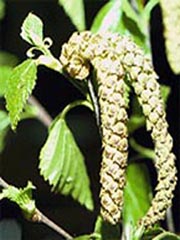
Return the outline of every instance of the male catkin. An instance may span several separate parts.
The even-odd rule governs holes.
[[[125,171],[127,163],[128,148],[127,133],[127,121],[128,117],[126,112],[125,95],[125,75],[129,75],[129,78],[141,105],[147,122],[147,130],[151,131],[151,135],[155,145],[156,161],[155,165],[158,173],[158,184],[156,189],[156,193],[152,201],[152,204],[145,217],[139,222],[147,227],[152,225],[159,220],[164,218],[167,209],[171,204],[176,181],[176,170],[174,162],[175,158],[172,152],[172,139],[168,131],[168,125],[165,119],[165,113],[160,93],[160,87],[157,81],[157,77],[148,58],[144,56],[143,52],[132,41],[126,37],[122,37],[117,34],[104,33],[102,34],[94,34],[87,31],[79,34],[75,32],[68,42],[63,45],[61,54],[60,61],[64,69],[71,77],[83,80],[90,74],[90,64],[94,68],[98,86],[98,96],[100,108],[102,135],[102,143],[103,147],[101,171],[100,173],[101,189],[100,193],[101,205],[101,214],[104,219],[114,225],[120,221],[123,204],[123,191],[125,184]]]
[[[163,21],[164,29],[164,33],[166,49],[167,57],[170,65],[174,73],[179,74],[180,74],[180,27],[179,23],[180,15],[180,1],[178,0],[172,0],[174,1],[166,0],[160,0],[160,4],[162,12]]]

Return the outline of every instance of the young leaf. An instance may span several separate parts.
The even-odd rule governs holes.
[[[91,31],[95,33],[98,32],[104,32],[108,31],[113,32],[118,32],[122,34],[126,31],[122,23],[121,17],[122,19],[122,1],[120,0],[113,0],[115,1],[110,1],[103,6],[98,13],[95,18],[91,27]]]
[[[0,200],[3,200],[1,199],[6,198],[13,202],[15,202],[22,210],[26,217],[30,219],[34,213],[36,208],[35,206],[35,202],[36,201],[32,200],[32,190],[35,189],[31,182],[28,182],[27,186],[23,189],[19,189],[13,186],[9,185],[9,187],[5,189],[4,188],[0,194]]]
[[[2,97],[5,93],[7,81],[9,78],[11,74],[12,70],[12,68],[8,66],[0,66],[0,97]]]
[[[69,1],[65,0],[59,0],[59,4],[63,7],[64,10],[71,20],[73,24],[74,24],[78,31],[83,31],[85,28],[85,16],[84,5],[83,0],[73,0]]]
[[[123,217],[124,229],[127,239],[131,239],[129,235],[129,234],[133,234],[133,230],[136,225],[138,220],[145,215],[150,205],[151,197],[151,188],[149,176],[147,169],[145,164],[141,163],[137,164],[133,163],[128,166],[127,171],[127,182],[124,193],[124,202]]]
[[[49,181],[50,184],[54,186],[52,188],[64,195],[71,195],[74,199],[78,201],[88,209],[93,210],[93,202],[90,188],[90,184],[89,180],[85,166],[83,157],[73,137],[73,136],[64,119],[61,118],[53,124],[46,142],[41,151],[40,156],[40,164],[39,166],[41,175],[43,175],[44,179]]]
[[[6,95],[5,93],[7,111],[8,109],[10,118],[11,121],[12,129],[15,129],[20,118],[20,115],[29,96],[32,92],[33,88],[34,89],[37,71],[37,67],[34,60],[30,59],[28,59],[13,69],[12,73],[8,81],[7,82]]]
[[[43,24],[40,18],[35,15],[31,13],[30,12],[24,21],[21,28],[21,34],[20,34],[23,39],[29,43],[36,46],[40,46],[43,45]]]

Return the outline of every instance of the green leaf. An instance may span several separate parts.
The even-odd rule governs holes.
[[[35,189],[35,188],[30,181],[29,181],[26,187],[22,189],[20,187],[19,189],[13,186],[9,185],[8,188],[2,190],[2,191],[0,194],[0,200],[3,200],[1,199],[6,198],[13,202],[15,202],[22,210],[28,219],[30,219],[34,213],[36,209],[34,200],[32,200],[32,190]]]
[[[3,151],[5,143],[5,138],[8,131],[10,127],[10,121],[9,117],[5,111],[0,110],[0,154]]]
[[[78,201],[88,209],[93,211],[93,202],[90,188],[90,184],[85,165],[83,157],[73,137],[73,136],[64,119],[61,118],[55,122],[50,129],[49,135],[44,146],[43,147],[40,154],[40,164],[39,166],[41,175],[43,175],[44,179],[49,181],[50,184],[53,185],[53,189],[60,193],[64,195],[71,195],[74,199]]]
[[[40,18],[35,15],[31,13],[30,12],[24,21],[21,28],[21,34],[20,34],[23,39],[29,43],[36,46],[42,46],[43,44],[43,24]]]
[[[128,0],[123,0],[122,8],[123,12],[122,19],[124,26],[128,31],[129,33],[136,43],[137,44],[141,47],[143,47],[146,52],[149,51],[148,41],[148,37],[146,34],[148,29],[147,29],[143,26],[145,25],[140,23],[142,22],[141,16],[136,13],[131,5]]]
[[[152,10],[159,2],[159,0],[149,0],[145,6],[142,13],[142,18],[143,16],[144,21],[149,21],[151,14]]]
[[[124,193],[124,201],[123,218],[124,228],[125,234],[127,239],[131,239],[132,235],[138,234],[134,231],[134,230],[137,223],[139,219],[143,217],[146,213],[150,206],[152,195],[150,181],[149,176],[146,165],[142,163],[132,163],[128,166],[127,171],[127,182]]]
[[[120,234],[120,229],[118,225],[116,225],[114,226],[106,222],[104,222],[102,218],[100,217],[102,216],[98,216],[98,217],[95,224],[95,230],[94,230],[97,234],[101,235],[101,240],[119,240]]]
[[[12,68],[8,66],[0,66],[0,97],[1,97],[5,94],[7,82],[12,72]]]
[[[169,232],[164,232],[162,233],[157,236],[152,239],[154,240],[180,240],[180,237],[179,236]]]
[[[126,31],[124,28],[124,26],[121,19],[122,15],[122,0],[112,0],[105,4],[100,10],[94,19],[93,23],[91,27],[91,31],[95,33],[98,32],[104,32],[108,31],[113,32],[118,32],[122,34]]]
[[[20,118],[20,115],[23,110],[24,107],[27,100],[35,86],[35,83],[37,71],[37,67],[34,60],[30,59],[28,59],[13,69],[12,73],[8,81],[7,82],[6,95],[5,93],[7,111],[8,109],[10,118],[11,121],[12,129],[15,129]]]
[[[70,0],[72,1],[66,0],[59,0],[59,4],[63,7],[64,10],[71,20],[73,24],[74,24],[78,31],[82,31],[85,30],[85,13],[83,0]]]
[[[161,85],[161,89],[160,87],[162,97],[164,102],[166,108],[166,104],[169,96],[171,92],[171,91],[170,87],[165,85]]]

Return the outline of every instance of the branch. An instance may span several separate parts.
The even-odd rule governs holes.
[[[70,240],[74,238],[62,228],[56,224],[47,217],[37,208],[36,209],[34,215],[33,215],[31,220],[34,222],[42,223],[46,225],[55,231],[68,240]],[[10,186],[1,176],[0,179],[0,187],[7,188]]]
[[[35,97],[31,95],[29,99],[28,100],[28,101],[30,104],[35,106],[35,108],[36,106],[38,110],[38,114],[37,117],[39,120],[40,121],[47,127],[49,127],[52,122],[53,119],[52,118],[46,110],[41,104]]]

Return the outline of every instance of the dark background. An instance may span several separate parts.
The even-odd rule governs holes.
[[[68,116],[68,122],[85,157],[92,185],[96,207],[95,213],[90,213],[69,198],[50,193],[50,188],[39,175],[38,168],[38,157],[39,151],[44,142],[47,135],[47,130],[42,124],[35,120],[27,120],[20,123],[16,134],[9,133],[5,150],[0,158],[0,170],[1,174],[8,182],[18,186],[26,185],[27,180],[31,180],[36,185],[37,189],[33,194],[37,201],[37,206],[51,218],[64,227],[71,233],[81,234],[90,232],[93,230],[95,218],[98,212],[99,171],[100,153],[100,140],[94,118],[91,112],[84,108],[73,110]],[[30,47],[19,36],[21,26],[23,21],[30,11],[36,14],[44,21],[44,35],[53,38],[52,53],[58,57],[60,53],[61,46],[75,30],[69,19],[64,13],[62,9],[57,5],[57,1],[51,0],[6,0],[6,14],[4,18],[0,23],[0,44],[1,50],[7,51],[16,55],[21,63],[26,57],[26,50]],[[162,33],[161,13],[159,7],[156,7],[152,13],[151,24],[151,34],[154,64],[156,70],[160,77],[160,82],[171,87],[171,94],[168,101],[167,112],[167,118],[170,125],[170,131],[174,139],[174,151],[178,159],[180,155],[179,148],[180,131],[179,118],[179,110],[180,103],[179,99],[180,81],[179,76],[175,76],[170,69],[165,55],[164,44]],[[38,73],[38,79],[36,87],[33,93],[54,118],[66,105],[72,101],[84,97],[60,74],[40,66]],[[5,200],[1,202],[0,215],[3,218],[16,218],[22,227],[23,239],[61,239],[58,235],[43,225],[30,223],[23,219],[18,208]],[[102,5],[108,1],[98,0],[85,0],[87,28],[89,28],[95,15]],[[180,231],[180,193],[179,185],[176,189],[176,196],[173,209],[175,216],[176,230]],[[139,137],[142,142],[147,141]]]

